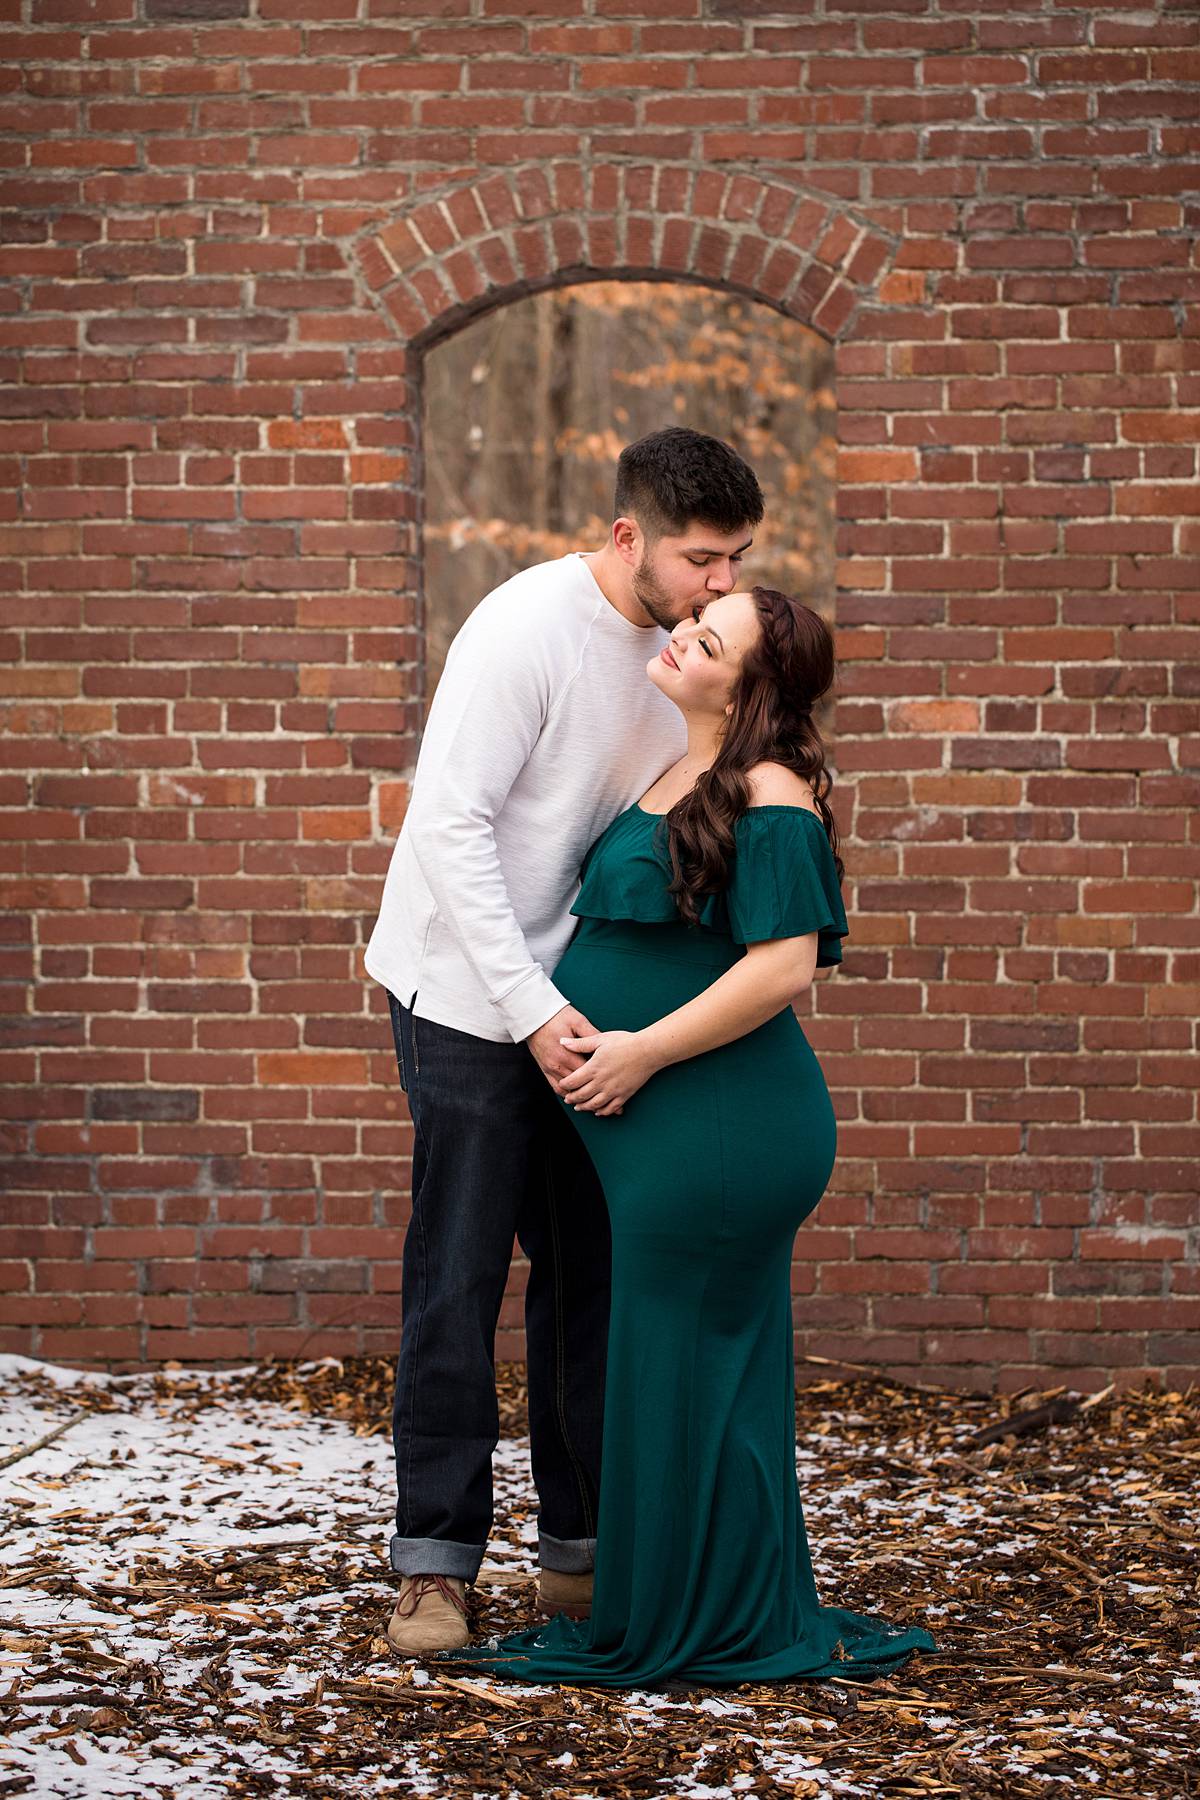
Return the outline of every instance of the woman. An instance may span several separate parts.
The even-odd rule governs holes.
[[[612,1294],[594,1595],[589,1619],[565,1616],[499,1642],[441,1656],[527,1681],[651,1688],[673,1678],[713,1684],[834,1675],[866,1680],[935,1645],[931,1635],[818,1603],[796,1480],[790,1262],[795,1231],[820,1200],[835,1162],[836,1123],[822,1071],[789,1004],[822,965],[838,963],[846,930],[828,776],[811,709],[833,682],[833,645],[827,626],[800,602],[761,587],[712,600],[646,667],[651,680],[682,710],[689,749],[589,850],[574,911],[581,922],[553,977],[598,1027],[596,1035],[562,1040],[589,1058],[560,1088],[602,1181],[613,1230]]]

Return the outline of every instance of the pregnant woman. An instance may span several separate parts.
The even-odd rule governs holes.
[[[796,1477],[790,1262],[795,1231],[821,1199],[835,1162],[836,1122],[821,1069],[789,1004],[821,966],[838,963],[847,928],[823,750],[810,714],[833,680],[832,636],[815,612],[778,592],[758,587],[712,600],[647,667],[651,679],[680,707],[688,727],[688,751],[590,849],[574,911],[581,921],[553,979],[598,1028],[595,1036],[563,1040],[589,1059],[559,1087],[603,1184],[613,1232],[612,1298],[593,1603],[587,1619],[561,1614],[497,1643],[438,1656],[526,1681],[648,1688],[679,1679],[712,1684],[833,1675],[864,1680],[896,1668],[914,1651],[936,1649],[932,1636],[818,1601]]]

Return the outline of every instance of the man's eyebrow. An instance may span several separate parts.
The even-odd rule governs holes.
[[[691,556],[700,556],[717,557],[726,554],[723,550],[706,546],[689,546],[685,548],[684,554]],[[752,536],[728,554],[739,555],[752,546],[753,540]]]

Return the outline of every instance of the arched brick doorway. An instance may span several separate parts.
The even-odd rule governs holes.
[[[354,243],[358,271],[384,316],[406,347],[407,434],[417,453],[409,459],[407,516],[420,521],[423,508],[421,389],[423,354],[476,316],[547,288],[618,279],[686,282],[736,293],[797,320],[834,344],[836,369],[851,376],[884,373],[871,339],[879,312],[892,302],[887,279],[900,245],[896,237],[832,195],[815,193],[795,182],[735,168],[712,170],[685,165],[607,165],[586,170],[562,161],[479,175],[420,194],[384,221],[374,221]],[[852,533],[879,515],[878,482],[916,477],[913,451],[856,450],[861,431],[852,425],[838,469],[839,518]],[[881,559],[857,557],[847,541],[839,562],[838,587],[875,589],[884,585]],[[419,631],[423,622],[420,536],[417,530],[415,586],[407,590],[411,615]],[[381,820],[394,824],[405,793],[403,781],[382,798]],[[914,299],[908,277],[894,278],[895,298]],[[867,346],[850,343],[861,331]]]

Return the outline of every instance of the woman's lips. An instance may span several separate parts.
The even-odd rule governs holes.
[[[669,645],[663,647],[660,653],[660,660],[664,661],[668,666],[678,671],[679,666],[672,654]]]

